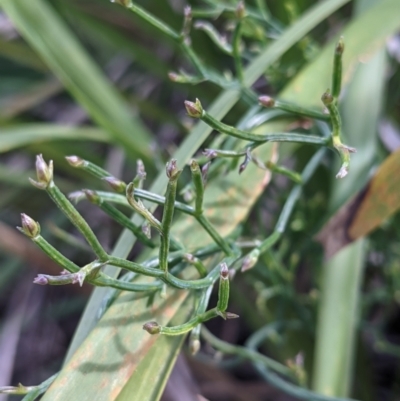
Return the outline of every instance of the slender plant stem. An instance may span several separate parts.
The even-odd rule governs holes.
[[[288,142],[307,143],[322,146],[326,146],[330,143],[326,138],[296,133],[278,133],[263,135],[259,135],[237,129],[233,127],[220,122],[214,118],[205,111],[203,111],[201,118],[204,122],[216,130],[222,133],[241,139],[254,142]]]
[[[85,220],[73,206],[65,196],[58,188],[52,180],[46,189],[47,192],[54,202],[60,209],[68,218],[71,222],[82,234],[92,249],[98,257],[100,261],[104,262],[107,261],[108,255],[99,242],[97,238]]]
[[[169,176],[169,180],[166,193],[161,226],[160,246],[159,251],[159,257],[160,269],[165,272],[168,272],[168,257],[170,242],[170,231],[172,223],[174,212],[174,207],[176,195],[177,182],[182,170],[178,170],[176,166],[176,161],[174,160],[167,165],[167,175]]]

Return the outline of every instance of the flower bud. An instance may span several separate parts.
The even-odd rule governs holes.
[[[275,101],[272,97],[265,95],[258,97],[259,104],[263,106],[268,108],[273,107],[274,107],[275,103]]]
[[[85,165],[85,160],[75,155],[71,155],[71,156],[64,157],[67,161],[72,167],[79,168]]]
[[[83,189],[83,192],[88,200],[92,203],[98,205],[101,203],[101,199],[99,195],[98,195],[96,191],[85,189]]]
[[[160,325],[156,322],[155,321],[152,321],[148,322],[143,325],[143,329],[147,331],[148,333],[153,335],[155,334],[159,334],[161,330],[161,329]]]
[[[328,90],[322,95],[321,99],[324,105],[326,106],[330,105],[333,101],[333,97],[329,90]]]
[[[191,340],[189,345],[190,351],[193,356],[197,354],[200,349],[201,345],[200,340],[198,339],[195,339]]]
[[[126,183],[119,179],[112,176],[107,177],[103,178],[104,182],[105,180],[109,186],[116,192],[121,193],[125,193],[126,189]]]
[[[184,101],[185,105],[188,115],[193,118],[201,118],[203,114],[203,109],[199,99],[198,100],[197,98],[195,103],[188,101]]]
[[[225,280],[229,278],[229,271],[228,267],[226,263],[221,263],[220,270],[220,277]]]
[[[20,231],[24,234],[30,238],[34,238],[40,235],[40,227],[39,223],[35,221],[30,217],[22,212],[21,217],[21,223],[22,227],[17,227],[19,231]]]
[[[34,278],[33,282],[34,284],[43,285],[47,285],[48,283],[48,279],[43,275],[39,274],[38,276]]]
[[[166,164],[166,174],[169,179],[172,180],[176,179],[179,175],[181,171],[181,170],[178,169],[177,165],[177,161],[174,159],[171,160],[171,161]]]
[[[128,8],[130,7],[132,3],[131,0],[109,0],[113,3],[115,3]]]
[[[337,44],[336,43],[335,52],[338,55],[342,55],[344,51],[345,46],[344,44],[344,40],[343,36],[341,36]]]
[[[48,166],[43,158],[41,154],[36,156],[36,167],[37,181],[34,180],[30,178],[29,179],[32,184],[33,185],[40,189],[46,189],[51,182],[52,182],[53,176],[53,163],[54,162],[50,161]]]
[[[149,223],[147,222],[145,222],[142,226],[142,232],[145,234],[147,238],[151,239],[151,227]]]
[[[253,249],[244,259],[242,265],[241,272],[244,272],[250,269],[257,263],[260,253],[259,249]]]
[[[236,11],[236,15],[237,19],[241,19],[245,17],[246,12],[245,10],[245,6],[243,1],[240,1],[237,6]]]
[[[216,158],[218,155],[217,151],[213,149],[206,149],[201,153],[205,156],[210,159]]]

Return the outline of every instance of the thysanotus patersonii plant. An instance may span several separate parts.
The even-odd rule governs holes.
[[[306,388],[301,373],[263,355],[258,349],[269,333],[261,331],[254,333],[243,346],[232,345],[215,337],[201,324],[213,318],[233,319],[240,317],[229,311],[230,282],[235,276],[252,268],[262,256],[282,238],[302,189],[322,162],[326,162],[326,149],[331,149],[340,157],[341,165],[335,176],[341,180],[350,172],[350,154],[356,150],[344,144],[338,105],[341,88],[344,41],[341,37],[334,50],[330,89],[321,94],[321,108],[311,108],[257,93],[246,76],[245,71],[253,56],[244,45],[245,22],[266,17],[243,4],[214,6],[214,2],[206,2],[209,8],[196,10],[186,6],[181,30],[177,32],[131,0],[117,0],[116,2],[130,10],[174,42],[192,65],[193,72],[171,72],[168,77],[175,83],[199,85],[203,82],[210,82],[223,89],[236,90],[248,104],[261,115],[266,112],[276,112],[275,116],[297,116],[318,122],[325,128],[311,134],[303,130],[262,134],[254,132],[260,124],[243,129],[222,122],[204,107],[199,99],[187,100],[184,105],[188,116],[202,121],[214,131],[220,134],[211,147],[203,149],[202,155],[191,160],[185,168],[190,170],[191,180],[184,185],[185,201],[177,200],[179,180],[184,181],[180,160],[172,159],[166,165],[167,188],[164,194],[142,189],[146,174],[144,163],[137,159],[137,171],[131,182],[125,182],[102,168],[76,155],[65,157],[72,167],[86,172],[109,185],[110,191],[83,189],[65,196],[54,181],[52,161],[46,162],[41,154],[36,157],[36,180],[31,179],[31,183],[40,190],[44,190],[61,211],[80,232],[93,252],[93,260],[85,266],[79,266],[66,257],[42,236],[39,223],[27,215],[22,213],[20,231],[33,241],[44,253],[61,267],[60,275],[39,274],[33,282],[42,285],[90,284],[94,286],[112,288],[99,314],[103,314],[122,291],[136,292],[149,300],[149,308],[156,297],[165,297],[167,289],[187,290],[196,294],[196,304],[194,312],[185,323],[177,325],[162,325],[152,319],[142,326],[151,335],[177,336],[189,333],[189,348],[194,355],[199,351],[202,339],[224,354],[234,355],[252,362],[268,382],[290,395],[305,400],[340,400],[336,398],[320,395]],[[261,241],[250,241],[250,246],[242,246],[236,233],[226,236],[222,235],[209,219],[204,199],[208,182],[223,172],[236,169],[238,181],[250,162],[260,169],[288,177],[295,183],[282,208],[272,233]],[[132,234],[152,255],[140,263],[113,255],[106,251],[87,222],[73,205],[84,200],[88,201]],[[205,32],[224,54],[232,58],[235,76],[219,73],[208,66],[192,47],[190,38],[193,19],[199,16],[213,16],[224,12],[232,14],[232,32],[229,44],[208,21],[196,21],[194,27]],[[285,142],[310,145],[317,149],[301,173],[280,165],[272,158],[265,160],[262,156],[262,147],[269,142]],[[184,213],[209,236],[212,244],[195,248],[186,248],[184,239],[173,234],[174,216]],[[3,392],[11,394],[26,394],[27,400],[44,393],[56,376],[38,386],[28,387],[23,386],[2,388]],[[116,278],[107,274],[102,268],[107,265],[122,269],[126,273]],[[149,204],[162,205],[162,217],[158,219]],[[210,305],[210,299],[216,286],[217,302]],[[136,217],[135,221],[123,211],[128,208]],[[260,10],[267,13],[262,1],[257,1]],[[208,266],[210,259],[214,266]]]

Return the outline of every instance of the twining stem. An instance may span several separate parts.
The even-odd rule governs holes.
[[[198,258],[191,254],[185,254],[183,258],[184,258],[184,260],[190,264],[195,267],[201,278],[206,277],[208,273],[208,272],[202,261]]]
[[[335,48],[333,65],[332,82],[332,95],[335,100],[336,104],[341,91],[342,73],[342,55],[344,51],[344,40],[342,36],[338,42]]]
[[[195,211],[196,215],[201,215],[203,212],[204,185],[200,168],[198,163],[194,160],[192,160],[190,166],[195,192],[196,197],[195,200]]]
[[[245,15],[245,10],[244,5],[242,1],[240,1],[236,9],[236,14],[237,20],[232,39],[232,54],[234,58],[235,68],[238,81],[243,85],[244,76],[243,67],[241,57],[241,40],[242,28],[243,24],[242,22]]]
[[[221,263],[220,274],[219,288],[218,295],[217,310],[222,313],[226,311],[228,305],[229,297],[229,286],[230,288],[229,279],[229,271],[228,267],[225,263]]]
[[[301,175],[302,183],[294,186],[291,191],[280,214],[272,234],[265,239],[257,248],[261,254],[269,249],[278,241],[285,230],[291,214],[296,203],[300,195],[303,185],[306,184],[320,163],[325,153],[325,149],[319,149],[313,156],[304,169]]]
[[[195,68],[197,73],[203,77],[207,74],[205,68],[200,60],[196,54],[194,53],[185,36],[180,34],[142,8],[130,1],[126,6],[129,9],[163,33],[170,38],[177,44],[181,47],[181,50],[185,53],[187,57],[192,63]]]
[[[135,225],[128,217],[113,206],[103,201],[102,197],[98,195],[96,191],[88,190],[82,190],[85,194],[87,199],[92,203],[96,205],[114,220],[124,227],[128,229],[144,244],[151,248],[155,248],[156,246],[143,232],[141,228]]]
[[[304,107],[284,101],[278,100],[266,95],[258,97],[259,104],[267,108],[273,108],[282,110],[289,113],[303,117],[313,118],[324,121],[330,121],[330,116],[319,111],[315,109],[304,108]]]
[[[185,105],[189,115],[194,118],[198,118],[214,129],[222,133],[244,140],[254,142],[288,142],[307,143],[322,146],[326,146],[330,145],[330,141],[326,138],[296,133],[275,133],[263,135],[259,135],[249,132],[241,130],[223,123],[217,120],[209,114],[203,109],[199,100],[197,98],[196,103],[186,101]]]
[[[159,278],[167,284],[180,289],[202,289],[207,287],[215,282],[219,276],[220,270],[219,266],[217,266],[210,271],[205,278],[193,280],[183,280],[176,277],[170,273],[156,268],[146,267],[137,263],[109,255],[109,264],[120,267],[126,270],[153,277]],[[229,266],[238,258],[235,256],[231,256],[224,259],[223,261]]]
[[[160,269],[165,272],[169,271],[168,270],[168,257],[170,242],[170,231],[172,223],[174,212],[174,207],[176,195],[177,183],[179,177],[182,171],[178,169],[176,164],[176,160],[172,160],[171,162],[167,164],[167,175],[169,179],[165,198],[165,202],[163,211],[163,215],[161,225],[160,240],[159,257]]]
[[[73,206],[65,196],[54,183],[53,180],[46,189],[47,192],[53,201],[68,218],[71,222],[82,234],[88,243],[99,259],[99,260],[103,262],[107,261],[108,255],[99,242],[97,238],[86,221],[80,214]]]
[[[286,176],[298,184],[302,184],[302,179],[300,174],[285,167],[277,165],[274,163],[270,161],[269,161],[264,165],[269,169],[275,173],[281,174]]]
[[[65,157],[65,158],[70,165],[75,168],[78,168],[89,173],[95,177],[101,179],[111,176],[111,174],[105,170],[95,164],[74,155],[70,156]]]
[[[189,347],[192,354],[193,355],[197,354],[201,346],[200,341],[201,325],[199,322],[192,330],[189,337]],[[206,290],[202,291],[201,295],[200,295],[196,311],[196,315],[201,315],[206,311],[209,301],[213,288],[213,286],[209,286]]]

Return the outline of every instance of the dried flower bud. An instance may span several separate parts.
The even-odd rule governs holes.
[[[188,101],[184,101],[185,105],[188,115],[193,118],[201,118],[203,114],[203,109],[200,101],[197,98],[195,103]]]
[[[236,11],[236,16],[239,20],[240,19],[244,18],[246,13],[245,6],[243,1],[240,1],[237,6]]]
[[[324,105],[326,106],[330,105],[333,101],[333,97],[329,90],[328,90],[322,95],[321,99]]]
[[[189,342],[191,343],[189,345],[190,351],[193,356],[197,354],[200,349],[201,345],[199,339],[195,339]]]
[[[218,155],[217,151],[213,149],[206,149],[201,153],[208,158],[212,159],[217,157]]]
[[[46,189],[51,182],[52,182],[53,176],[53,163],[54,162],[50,161],[48,166],[43,158],[41,154],[36,156],[36,167],[37,181],[33,180],[34,179],[29,178],[30,182],[36,187],[40,189]]]
[[[17,227],[19,231],[20,231],[24,234],[30,238],[34,238],[39,235],[40,235],[40,227],[39,223],[35,221],[30,217],[22,212],[21,217],[21,223],[22,227]]]
[[[83,192],[84,191],[75,191],[69,194],[68,193],[68,198],[69,198],[71,202],[77,203],[81,200],[84,199],[85,195]]]
[[[244,272],[250,269],[257,263],[260,253],[260,252],[257,248],[253,250],[243,259],[242,267],[241,268],[241,272]]]
[[[151,227],[149,223],[147,222],[145,222],[142,226],[142,232],[145,234],[147,238],[151,239]]]
[[[38,276],[34,278],[33,282],[34,284],[43,285],[47,285],[48,283],[48,279],[43,275],[39,274]]]
[[[239,315],[238,315],[234,313],[229,312],[225,312],[225,318],[228,319],[234,319],[239,318]]]
[[[148,333],[153,335],[155,334],[159,334],[161,330],[161,329],[160,325],[156,322],[155,321],[152,321],[148,322],[143,325],[143,329],[147,331]]]
[[[97,192],[93,190],[84,189],[82,190],[88,200],[92,203],[98,205],[101,203],[101,199]]]
[[[204,186],[207,180],[208,171],[210,167],[211,163],[211,162],[212,161],[208,162],[202,166],[201,173],[202,171],[202,176],[204,184]]]
[[[338,55],[342,55],[344,51],[345,46],[344,43],[344,39],[342,35],[336,45],[335,52]]]
[[[118,4],[125,7],[129,8],[132,4],[131,0],[109,0],[113,3]]]
[[[71,155],[71,156],[64,157],[67,161],[72,167],[79,168],[85,165],[85,160],[75,155]]]
[[[223,262],[220,267],[220,277],[225,280],[229,278],[229,270],[227,264]]]
[[[126,183],[116,177],[110,176],[108,177],[103,178],[104,182],[105,180],[109,186],[116,192],[120,193],[124,193],[126,190]]]
[[[166,171],[167,177],[171,180],[175,179],[179,175],[180,171],[177,167],[177,161],[174,159],[171,160],[171,161],[166,164]]]
[[[249,149],[247,149],[244,161],[240,164],[239,169],[239,174],[241,174],[245,169],[249,163],[252,159],[251,150]]]
[[[263,106],[268,108],[273,107],[274,107],[275,103],[275,101],[272,97],[265,95],[258,97],[259,104]]]

